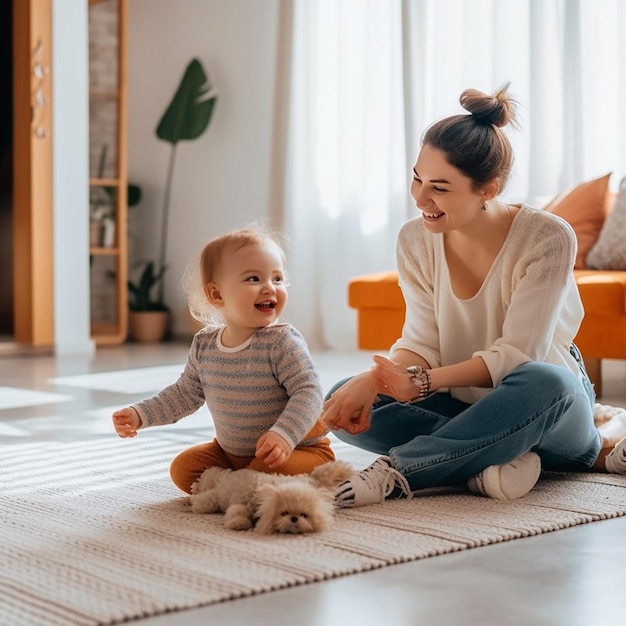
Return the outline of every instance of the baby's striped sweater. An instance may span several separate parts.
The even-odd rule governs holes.
[[[318,374],[303,336],[290,324],[277,324],[257,330],[244,345],[233,348],[224,347],[221,342],[223,326],[206,328],[195,334],[184,370],[177,381],[151,398],[134,405],[142,420],[142,427],[169,424],[195,412],[206,402],[214,422],[217,440],[225,451],[236,456],[254,456],[257,440],[270,429],[280,435],[293,447],[297,445],[312,445],[324,437],[328,429],[319,427],[319,417],[322,410],[323,394]],[[316,424],[315,436],[306,440],[306,435]]]

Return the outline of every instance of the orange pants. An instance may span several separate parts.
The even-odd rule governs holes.
[[[291,475],[310,473],[315,467],[334,460],[335,456],[330,446],[330,439],[324,438],[314,445],[308,446],[297,446],[285,463],[275,470],[271,470],[262,460],[255,457],[243,457],[231,455],[225,451],[216,440],[194,446],[182,452],[173,459],[170,468],[171,479],[178,488],[187,493],[191,493],[191,486],[208,467],[218,466],[235,470],[247,468],[267,473],[277,473]]]

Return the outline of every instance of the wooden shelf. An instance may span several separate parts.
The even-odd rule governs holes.
[[[121,93],[118,91],[91,91],[89,95],[91,101],[105,101],[116,100],[121,97]]]
[[[97,345],[101,346],[106,345],[118,345],[126,340],[126,331],[122,334],[120,330],[122,325],[120,322],[116,324],[92,324],[91,328],[92,336],[97,338]],[[127,319],[127,313],[126,315],[126,321]]]
[[[113,187],[120,187],[120,180],[116,178],[90,178],[89,184],[92,186]]]
[[[99,256],[115,256],[120,254],[120,249],[116,247],[90,247],[90,255]]]

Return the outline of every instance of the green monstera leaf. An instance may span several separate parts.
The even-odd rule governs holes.
[[[188,65],[181,81],[173,98],[158,124],[156,131],[158,138],[175,145],[180,141],[196,139],[204,132],[210,123],[217,97],[206,97],[212,89],[208,77],[198,59],[192,59]]]

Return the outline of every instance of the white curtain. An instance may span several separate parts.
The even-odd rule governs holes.
[[[285,227],[291,238],[289,261],[292,281],[288,318],[303,332],[313,347],[351,348],[356,346],[356,313],[347,306],[347,282],[355,275],[395,268],[395,237],[401,224],[416,213],[409,192],[410,171],[418,151],[421,132],[438,117],[463,111],[457,101],[462,90],[471,87],[490,92],[506,82],[519,103],[521,132],[509,131],[517,157],[511,182],[503,195],[506,200],[531,202],[540,197],[549,197],[576,183],[612,171],[613,188],[626,173],[626,116],[621,114],[626,98],[626,27],[626,2],[613,0],[293,0],[292,39],[285,200]]]

